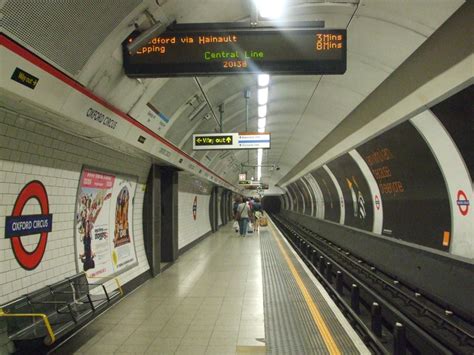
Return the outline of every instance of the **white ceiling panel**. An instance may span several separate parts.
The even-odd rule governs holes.
[[[28,47],[59,67],[72,74],[87,73],[88,79],[82,82],[92,91],[123,110],[139,117],[146,116],[146,102],[150,102],[171,120],[161,134],[203,163],[228,176],[228,180],[237,181],[232,177],[240,168],[241,162],[247,162],[248,151],[237,151],[223,156],[218,152],[192,152],[191,136],[195,132],[214,132],[219,128],[207,105],[193,119],[190,114],[204,102],[205,93],[218,119],[218,105],[224,104],[223,131],[244,131],[246,117],[244,89],[251,89],[249,104],[249,130],[256,130],[257,124],[256,76],[252,75],[198,78],[204,94],[193,78],[171,78],[162,85],[152,85],[153,79],[136,80],[125,77],[121,67],[121,41],[132,31],[134,21],[145,29],[156,19],[176,19],[180,23],[249,21],[251,0],[137,0],[123,1],[107,0],[83,3],[58,1],[52,2],[26,0],[22,1],[6,0],[0,10],[2,23],[8,24],[7,30]],[[281,169],[262,168],[264,179],[271,184],[279,180],[328,134],[404,61],[462,4],[463,0],[414,0],[410,1],[380,0],[288,0],[283,21],[305,21],[324,20],[327,28],[347,28],[348,42],[347,74],[335,76],[271,76],[270,83],[266,130],[272,133],[272,149],[264,152],[263,165],[278,163]],[[250,163],[255,164],[257,151],[250,151]],[[115,145],[116,143],[103,141],[100,143]]]

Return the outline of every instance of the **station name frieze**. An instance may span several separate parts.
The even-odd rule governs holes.
[[[104,125],[112,129],[115,129],[117,125],[117,121],[113,119],[105,114],[95,109],[91,108],[89,108],[86,113],[86,117],[87,117]]]

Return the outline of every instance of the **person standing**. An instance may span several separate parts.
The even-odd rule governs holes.
[[[255,230],[259,231],[260,223],[259,221],[262,216],[263,216],[263,212],[261,204],[259,199],[257,198],[255,198],[253,206],[253,210],[255,218],[255,223],[254,221],[255,229]]]

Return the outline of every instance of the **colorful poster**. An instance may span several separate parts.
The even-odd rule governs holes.
[[[136,187],[136,181],[126,177],[84,169],[81,176],[76,209],[76,246],[79,271],[85,271],[89,277],[104,276],[110,276],[136,263],[136,256],[132,229],[133,221],[132,203]]]

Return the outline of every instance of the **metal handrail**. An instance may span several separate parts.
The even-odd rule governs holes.
[[[49,321],[49,317],[45,314],[39,313],[5,313],[0,307],[0,317],[41,317],[49,336],[51,340],[51,344],[52,344],[56,341],[56,337],[54,332]]]

